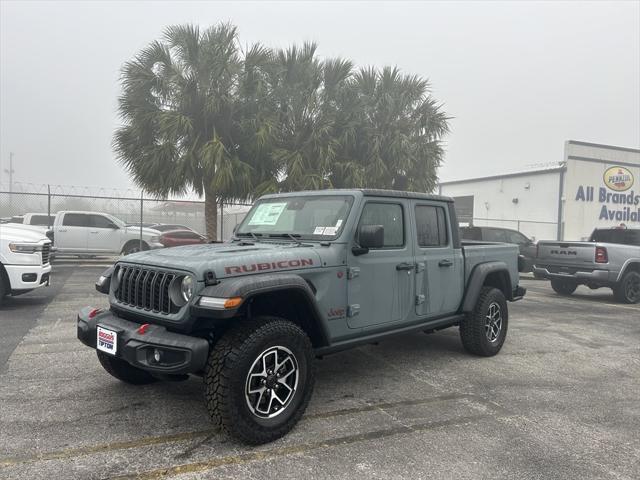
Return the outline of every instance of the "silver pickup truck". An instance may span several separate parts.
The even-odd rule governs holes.
[[[618,301],[626,303],[640,303],[640,229],[630,229],[611,228],[607,229],[595,229],[588,242],[539,241],[534,272],[535,276],[550,279],[552,288],[561,295],[571,295],[579,285],[585,285],[592,289],[607,287],[612,289],[615,297]]]

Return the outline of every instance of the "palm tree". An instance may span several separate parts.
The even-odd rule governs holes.
[[[272,64],[270,51],[257,44],[243,53],[239,47],[236,28],[228,24],[219,24],[202,31],[194,25],[173,26],[166,29],[162,41],[154,41],[123,67],[122,76],[123,93],[119,99],[119,112],[124,124],[115,134],[114,147],[119,159],[137,183],[147,191],[158,196],[181,195],[191,190],[204,197],[207,234],[212,239],[216,238],[218,201],[251,198],[254,185],[273,175],[267,143],[271,129],[268,116],[262,114],[262,103],[266,93],[266,69]]]

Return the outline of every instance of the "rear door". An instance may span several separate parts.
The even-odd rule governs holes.
[[[384,244],[382,248],[370,249],[368,253],[355,256],[350,250],[348,254],[349,279],[348,286],[348,326],[353,329],[370,328],[387,324],[400,324],[408,321],[413,312],[415,290],[414,279],[415,260],[413,250],[413,242],[410,236],[410,202],[404,199],[382,198],[366,199],[358,224],[358,229],[363,225],[382,225],[384,229]]]
[[[122,245],[120,228],[107,216],[98,214],[88,214],[90,226],[88,236],[88,250],[97,253],[119,253]]]
[[[456,311],[462,298],[463,278],[463,260],[460,248],[454,248],[448,210],[440,203],[436,202],[416,201],[414,205],[415,227],[415,234],[413,239],[416,255],[416,298],[415,305],[416,315],[420,317],[434,317],[449,314]]]
[[[89,227],[89,215],[82,213],[64,213],[61,223],[55,231],[55,246],[62,252],[66,251],[73,252],[86,252],[87,248],[87,244]]]

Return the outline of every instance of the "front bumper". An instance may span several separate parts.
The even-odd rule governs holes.
[[[118,317],[109,311],[102,312],[90,318],[91,307],[85,307],[79,313],[77,319],[77,336],[80,341],[89,347],[96,348],[97,330],[97,325],[117,333],[117,340],[116,357],[126,361],[133,366],[152,373],[163,374],[184,374],[201,372],[205,366],[209,351],[209,343],[205,339],[174,333],[159,325],[149,325],[147,330],[142,334],[137,331],[141,325]],[[154,353],[157,349],[161,355],[161,362],[154,361]]]
[[[30,290],[44,286],[49,285],[50,280],[51,264],[45,265],[4,265],[4,267],[8,277],[11,291],[19,291]],[[30,280],[32,281],[25,281],[25,279]]]
[[[610,279],[610,272],[607,270],[597,270],[583,271],[577,270],[570,272],[562,273],[564,272],[551,272],[548,268],[544,267],[534,266],[534,274],[547,279],[554,279],[573,280],[580,283],[607,283]]]

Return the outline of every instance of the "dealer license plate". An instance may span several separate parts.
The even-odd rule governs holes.
[[[112,331],[97,325],[97,349],[113,355],[115,355],[117,350],[117,332]]]

